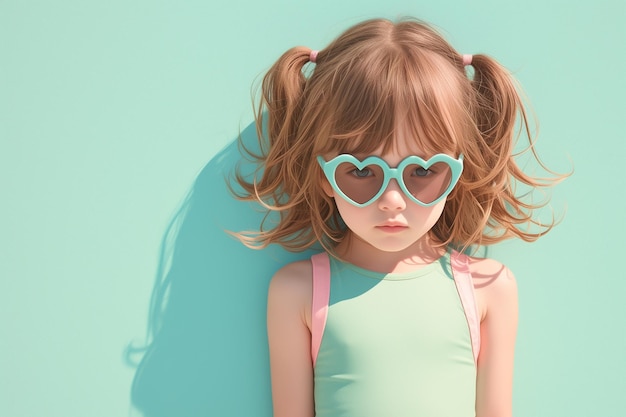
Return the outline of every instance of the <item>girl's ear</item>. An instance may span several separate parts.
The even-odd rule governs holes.
[[[328,180],[324,177],[321,181],[322,181],[321,184],[322,189],[327,196],[331,198],[334,198],[334,191]]]

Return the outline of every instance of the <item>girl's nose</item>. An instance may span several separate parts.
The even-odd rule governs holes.
[[[387,187],[378,200],[378,204],[380,209],[386,211],[403,211],[406,207],[406,202],[404,198],[404,194],[395,179],[392,179],[387,186]]]

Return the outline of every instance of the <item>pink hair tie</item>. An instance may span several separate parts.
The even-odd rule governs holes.
[[[309,61],[313,63],[316,63],[318,53],[320,52],[316,50],[312,50],[310,53],[309,57]]]
[[[469,54],[464,54],[462,58],[463,60],[463,64],[464,66],[471,65],[473,56]]]

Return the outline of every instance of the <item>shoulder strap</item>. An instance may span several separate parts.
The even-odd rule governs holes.
[[[313,269],[312,286],[312,305],[311,328],[311,353],[313,366],[315,366],[327,318],[328,308],[330,293],[330,261],[327,253],[323,252],[312,256],[311,259]]]
[[[480,347],[480,321],[474,291],[473,282],[469,267],[469,257],[454,250],[451,255],[451,264],[455,283],[464,311],[468,323],[475,362],[477,363]]]

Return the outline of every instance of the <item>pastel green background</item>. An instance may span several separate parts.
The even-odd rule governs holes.
[[[258,218],[252,207],[229,200],[222,179],[238,157],[232,141],[252,120],[250,87],[283,51],[298,44],[320,49],[344,29],[363,18],[414,15],[434,23],[461,53],[485,52],[498,58],[520,80],[541,123],[538,150],[551,168],[563,172],[574,166],[576,173],[553,191],[553,207],[566,217],[554,231],[536,243],[507,242],[492,249],[490,255],[509,265],[518,278],[521,306],[514,395],[515,416],[622,416],[626,379],[626,276],[624,272],[624,195],[626,32],[623,0],[570,1],[425,1],[421,0],[279,1],[39,1],[0,0],[0,415],[6,417],[83,417],[142,415],[131,406],[131,385],[137,368],[129,364],[128,349],[145,343],[151,293],[160,289],[158,268],[174,268],[162,336],[132,396],[147,416],[269,416],[269,392],[263,322],[265,289],[270,274],[293,256],[274,248],[265,252],[248,251],[219,231],[225,227],[252,227]],[[190,189],[193,194],[177,213]]]

